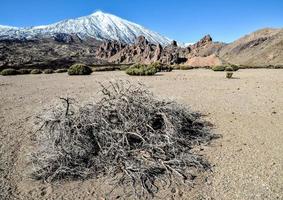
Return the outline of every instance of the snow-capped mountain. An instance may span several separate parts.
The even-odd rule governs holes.
[[[143,35],[146,39],[152,43],[159,43],[162,45],[166,45],[171,43],[170,39],[159,34],[134,23],[120,18],[111,14],[104,13],[100,11],[98,11],[90,15],[82,17],[76,19],[72,19],[61,21],[57,23],[49,25],[39,26],[28,28],[18,28],[6,26],[0,26],[0,37],[9,38],[29,38],[41,36],[46,36],[58,33],[77,34],[80,38],[91,37],[100,40],[116,40],[125,43],[133,43],[137,37]]]

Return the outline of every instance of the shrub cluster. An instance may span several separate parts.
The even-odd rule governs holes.
[[[174,68],[174,67],[169,65],[165,65],[159,62],[155,62],[151,64],[150,65],[150,66],[156,68],[157,72],[171,72]]]
[[[89,67],[83,64],[75,64],[71,66],[68,70],[68,74],[71,75],[90,75],[92,73],[92,69]]]
[[[178,69],[183,70],[189,70],[194,68],[192,66],[184,65],[180,65],[180,68]]]
[[[154,67],[150,65],[140,64],[135,64],[133,65],[126,70],[126,72],[128,75],[141,76],[146,76],[155,75],[157,73],[157,69]]]
[[[10,68],[6,69],[5,69],[1,71],[1,75],[5,76],[16,75],[18,74],[17,70]]]
[[[222,66],[216,66],[212,67],[212,70],[215,71],[225,71],[225,68],[227,67],[220,65]]]
[[[240,68],[236,65],[219,65],[221,66],[216,66],[212,67],[212,70],[215,71],[227,71],[226,68],[228,68],[228,70],[234,71],[238,71],[239,69]]]

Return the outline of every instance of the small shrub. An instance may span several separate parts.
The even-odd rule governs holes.
[[[68,69],[59,69],[55,70],[55,73],[64,73],[68,71]]]
[[[31,73],[31,69],[21,69],[17,70],[18,74],[22,75],[26,74],[30,74]]]
[[[133,65],[126,70],[126,72],[128,75],[141,76],[148,76],[153,75],[157,73],[157,69],[156,68],[151,66],[151,65],[136,64],[134,65]]]
[[[90,75],[92,73],[92,69],[89,67],[83,64],[75,64],[71,66],[68,70],[68,74],[71,75]]]
[[[1,71],[1,75],[5,76],[16,75],[18,74],[17,70],[10,68],[6,69],[5,69]]]
[[[150,67],[156,68],[157,72],[171,72],[173,69],[173,67],[168,65],[165,65],[159,62],[155,62],[151,64],[150,63]]]
[[[227,67],[226,66],[225,71],[230,71],[230,72],[235,70],[231,67]]]
[[[179,70],[180,70],[181,66],[182,65],[176,64],[171,66],[174,68],[172,69]]]
[[[226,74],[226,78],[231,79],[233,75],[233,72],[227,71]]]
[[[233,71],[238,71],[239,70],[239,66],[235,65],[233,65],[229,66],[233,68]]]
[[[53,69],[46,69],[42,72],[45,74],[50,74],[54,73]]]
[[[38,69],[34,69],[29,73],[34,74],[41,74],[42,72],[42,71]]]
[[[180,65],[180,70],[189,70],[194,68],[191,66],[184,65]]]
[[[226,67],[224,66],[215,66],[211,68],[213,69],[211,70],[216,71],[224,71]]]

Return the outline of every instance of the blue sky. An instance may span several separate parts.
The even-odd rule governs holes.
[[[218,41],[230,42],[244,35],[264,27],[274,27],[283,28],[283,0],[207,0],[110,0],[1,0],[0,5],[0,24],[22,27],[49,24],[61,20],[88,15],[98,10],[114,14],[118,16],[142,25],[175,40],[186,42],[194,42],[198,40],[206,34],[211,34],[214,39]]]

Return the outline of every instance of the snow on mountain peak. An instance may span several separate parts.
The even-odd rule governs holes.
[[[19,28],[17,29],[13,27],[0,26],[0,36],[7,35],[13,37],[31,37],[41,35],[48,35],[58,33],[77,34],[82,38],[86,37],[90,37],[95,38],[99,40],[116,40],[125,43],[134,43],[137,37],[143,35],[146,39],[152,43],[159,43],[162,45],[166,45],[171,43],[171,40],[157,33],[143,27],[137,24],[120,18],[114,15],[102,12],[103,11],[98,11],[88,16],[80,17],[75,19],[71,19],[58,22],[50,25],[38,26],[30,28]]]

